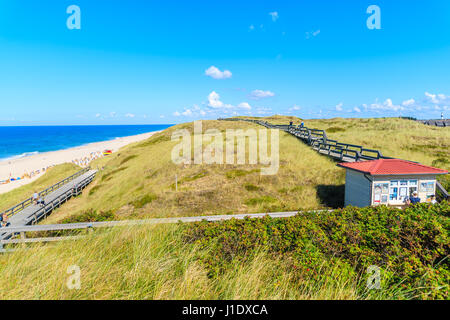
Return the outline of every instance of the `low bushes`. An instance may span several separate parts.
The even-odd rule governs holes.
[[[104,212],[102,211],[98,213],[96,210],[90,209],[80,214],[65,219],[60,223],[73,223],[88,222],[107,221],[111,221],[115,219],[115,214],[111,211],[106,211]]]
[[[374,265],[381,269],[382,289],[398,288],[402,293],[402,298],[448,298],[448,288],[450,281],[449,253],[450,205],[445,202],[433,206],[422,204],[402,210],[382,206],[363,208],[350,207],[330,212],[302,212],[291,218],[275,219],[268,217],[260,219],[231,220],[219,223],[200,222],[185,229],[185,241],[197,243],[210,253],[198,258],[208,267],[210,277],[216,277],[237,261],[245,261],[263,248],[275,257],[282,258],[301,278],[306,274],[311,274],[311,278],[320,277],[324,270],[338,269],[345,273],[343,277],[355,278],[366,275],[367,267]],[[364,291],[366,287],[364,281],[359,284],[359,290]]]

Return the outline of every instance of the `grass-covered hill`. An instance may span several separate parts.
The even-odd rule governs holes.
[[[425,125],[419,122],[411,120],[398,118],[370,118],[366,119],[344,118],[335,118],[331,119],[322,119],[304,120],[305,126],[311,128],[324,129],[327,133],[328,138],[351,144],[361,145],[367,148],[380,150],[383,155],[408,160],[414,161],[444,169],[450,171],[450,127],[438,127]],[[274,115],[266,118],[249,118],[252,119],[262,119],[275,124],[288,124],[292,122],[296,125],[300,124],[301,120],[295,117]],[[439,177],[448,191],[450,188],[450,175]]]
[[[47,222],[75,221],[109,219],[124,219],[148,217],[159,217],[283,211],[331,207],[341,207],[343,203],[345,173],[343,169],[336,167],[336,161],[318,154],[305,144],[288,134],[280,131],[280,168],[277,174],[272,176],[261,176],[259,170],[262,165],[175,165],[171,159],[171,151],[178,142],[171,141],[172,132],[179,129],[193,130],[193,123],[188,123],[175,126],[155,135],[146,141],[133,144],[122,149],[118,153],[93,163],[93,167],[104,167],[96,179],[81,196],[70,201],[52,215]],[[304,120],[306,126],[325,129],[330,138],[349,143],[359,144],[382,151],[386,155],[416,161],[450,170],[450,128],[440,128],[428,126],[410,120],[389,118],[385,119],[338,119]],[[73,166],[65,165],[54,169],[34,183],[0,196],[0,209],[4,209],[22,200],[31,194],[33,189],[40,189],[78,170]],[[226,129],[261,129],[262,127],[248,122],[222,121],[203,121],[203,131],[214,128],[224,133]],[[263,119],[275,124],[300,123],[301,119],[291,116],[271,116]],[[445,186],[450,189],[449,177],[443,177]],[[178,180],[178,190],[175,190],[175,174]]]
[[[247,160],[245,165],[209,164],[176,165],[172,161],[171,154],[173,147],[179,143],[171,140],[172,133],[179,129],[186,129],[193,133],[193,123],[188,123],[175,126],[153,136],[149,140],[128,146],[110,157],[102,159],[92,166],[106,167],[79,198],[72,200],[52,215],[47,222],[64,221],[74,221],[79,216],[92,216],[92,212],[117,219],[203,215],[286,211],[293,210],[342,206],[343,196],[344,171],[336,166],[336,162],[318,154],[289,134],[280,131],[280,168],[276,175],[260,175],[261,164],[249,165]],[[262,129],[262,127],[248,122],[203,121],[203,131],[210,129],[217,129],[224,133],[226,129]],[[178,180],[178,191],[175,187],[175,174]]]

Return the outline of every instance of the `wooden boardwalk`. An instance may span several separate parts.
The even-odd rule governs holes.
[[[422,123],[426,125],[441,127],[450,127],[450,119],[434,119],[430,120],[417,120],[417,121]]]
[[[272,124],[266,121],[246,119],[236,118],[228,118],[226,119],[219,119],[217,120],[236,121],[245,121],[255,123],[270,129],[278,129],[290,134],[312,147],[312,149],[321,154],[326,155],[336,160],[344,162],[351,162],[384,159],[390,159],[390,157],[383,156],[379,150],[369,149],[362,146],[345,143],[334,140],[328,138],[326,133],[324,130],[312,128],[289,125],[280,125]]]
[[[85,170],[85,172],[51,192],[45,195],[44,199],[45,205],[31,204],[9,217],[8,222],[10,223],[10,227],[20,227],[35,224],[42,219],[49,215],[54,210],[74,196],[79,195],[82,191],[94,178],[97,172],[96,170]],[[12,234],[9,232],[2,232],[2,229],[6,230],[9,228],[0,228],[0,240],[8,239]]]

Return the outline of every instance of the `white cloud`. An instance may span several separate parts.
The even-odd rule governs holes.
[[[415,100],[413,99],[408,99],[410,100],[406,100],[402,102],[402,105],[406,107],[415,104]]]
[[[443,94],[430,94],[432,93],[425,92],[426,99],[432,103],[435,104],[440,104],[446,101],[450,101],[450,96],[447,96]]]
[[[208,95],[208,99],[207,106],[211,109],[208,111],[214,110],[217,112],[223,112],[228,113],[232,111],[236,112],[236,110],[251,110],[251,108],[250,104],[246,102],[242,102],[240,103],[236,106],[222,102],[218,93],[214,91],[213,91]]]
[[[378,103],[378,102],[371,104],[368,108],[372,110],[379,111],[394,111],[405,110],[405,107],[400,105],[395,105],[389,97],[388,99],[386,99],[384,103]]]
[[[203,102],[201,105],[195,104],[190,108],[186,108],[181,112],[177,111],[172,114],[176,117],[184,116],[185,117],[203,117],[207,116],[212,117],[219,117],[224,115],[237,114],[245,114],[247,115],[251,113],[252,107],[248,102],[242,102],[236,105],[228,104],[221,101],[221,97],[216,91],[212,91],[207,98],[207,102]]]
[[[320,32],[320,29],[315,31],[309,32],[304,33],[306,34],[306,39],[311,39],[309,38],[315,37],[320,34],[321,30]]]
[[[215,79],[225,79],[230,78],[232,77],[232,73],[228,70],[220,71],[217,67],[213,66],[211,66],[205,71],[205,75],[209,76]]]
[[[342,106],[343,108],[343,103],[339,103],[339,104],[335,106],[336,111],[342,111],[343,110]]]
[[[361,113],[361,109],[357,107],[354,107],[353,109],[354,111],[359,113],[360,111]]]
[[[436,94],[431,94],[427,92],[425,92],[425,95],[428,99],[429,100],[433,103],[439,103],[438,99],[437,98]]]
[[[290,109],[289,107],[289,111],[297,111],[301,109],[301,107],[297,105],[292,106]]]
[[[185,109],[185,111],[181,113],[183,116],[191,116],[193,114],[192,110],[188,109]]]
[[[275,95],[273,92],[269,91],[257,90],[253,90],[250,95],[251,98],[257,100],[264,98],[276,96]]]
[[[101,115],[102,114],[98,113],[94,116],[97,118],[101,117]]]
[[[208,96],[208,106],[212,108],[222,108],[224,105],[222,101],[220,101],[220,95],[214,91],[212,91]]]
[[[126,115],[125,113],[125,117],[130,118],[134,118],[135,116],[135,115],[131,113],[127,113]]]
[[[241,103],[237,106],[238,108],[243,109],[250,110],[251,108],[251,107],[247,102],[243,102]]]
[[[256,109],[256,114],[261,115],[267,115],[272,113],[272,112],[271,108],[260,107]]]
[[[279,15],[278,12],[274,11],[275,12],[269,12],[269,14],[272,18],[273,22],[275,22],[279,19]]]
[[[252,31],[256,28],[255,27],[253,24],[249,26],[249,30]]]

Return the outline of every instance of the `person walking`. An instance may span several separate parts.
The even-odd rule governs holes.
[[[37,204],[39,197],[39,195],[35,190],[32,197],[32,203],[33,201],[36,205]]]

